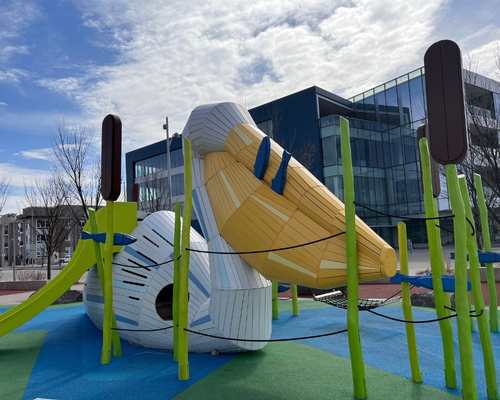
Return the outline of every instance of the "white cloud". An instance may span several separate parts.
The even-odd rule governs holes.
[[[240,1],[152,1],[137,3],[123,0],[79,2],[86,26],[111,34],[113,40],[108,44],[120,52],[119,61],[113,65],[92,68],[88,73],[89,82],[81,88],[82,80],[64,82],[63,89],[81,104],[87,116],[97,125],[102,117],[112,111],[122,117],[127,148],[162,139],[164,134],[161,127],[165,114],[170,115],[174,131],[182,129],[189,112],[200,103],[230,100],[252,107],[312,85],[318,85],[342,95],[352,95],[422,64],[423,54],[431,39],[434,19],[447,0],[433,0],[422,3],[403,0],[354,0],[350,1],[312,0],[307,2],[270,0]]]
[[[28,25],[41,15],[36,5],[31,1],[3,0],[0,9],[0,21],[3,21],[0,25],[0,62],[5,62],[9,60],[14,56],[20,54],[29,54],[29,47],[22,41],[22,33]]]
[[[493,40],[473,50],[467,55],[474,71],[494,79],[500,80],[500,40]],[[498,29],[498,37],[500,37],[500,29]]]
[[[40,148],[38,149],[24,150],[17,153],[19,155],[27,159],[32,159],[48,161],[53,161],[54,157],[53,149],[51,148]]]
[[[0,67],[0,83],[4,82],[9,83],[17,83],[23,78],[27,76],[27,74],[24,70],[16,68],[12,68],[2,69]]]
[[[4,206],[1,211],[1,214],[5,214],[12,213],[19,214],[21,213],[23,208],[27,207],[25,196],[21,194],[11,194],[9,193],[6,199],[6,201]]]
[[[26,186],[31,186],[35,183],[48,179],[50,176],[50,171],[38,169],[34,169],[20,166],[10,163],[0,163],[0,181],[7,181],[11,187],[16,188],[23,188]]]
[[[82,80],[78,78],[72,77],[67,78],[51,79],[47,78],[41,79],[37,81],[37,84],[50,90],[63,94],[69,94],[70,92],[74,92],[81,89],[82,84]]]
[[[9,104],[3,101],[0,101],[0,107],[7,107],[8,105]]]

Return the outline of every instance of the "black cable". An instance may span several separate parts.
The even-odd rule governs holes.
[[[286,247],[262,250],[251,251],[233,252],[226,252],[198,250],[197,249],[187,248],[184,250],[190,250],[188,251],[208,254],[233,255],[252,254],[264,253],[278,251],[287,250],[306,246],[310,245],[337,237],[345,233],[346,232],[342,232],[326,237],[309,242],[304,243],[296,245]]]
[[[403,220],[415,220],[419,221],[434,220],[449,219],[454,217],[454,215],[441,216],[435,217],[412,217],[396,215],[387,213],[380,211],[354,201],[354,205],[368,210],[373,212],[387,217],[400,219]]]
[[[114,262],[111,264],[115,265],[130,268],[143,269],[160,266],[179,260],[182,256],[183,255],[179,256],[179,257],[165,261],[165,262],[148,265],[145,266],[141,265],[133,265],[123,264]]]
[[[139,332],[154,332],[167,330],[173,328],[173,326],[169,326],[167,327],[152,329],[132,329],[116,328],[112,328],[112,330],[117,331]]]
[[[246,339],[226,337],[204,333],[199,331],[196,331],[185,328],[184,330],[187,332],[198,335],[218,339],[235,341],[248,342],[277,342],[292,341],[310,339],[336,335],[342,333],[349,331],[347,329],[321,334],[299,337],[287,338],[265,339]]]
[[[466,216],[466,221],[467,221],[471,228],[471,236],[474,236],[475,234],[475,229],[474,225],[471,220],[467,217]]]
[[[448,319],[453,318],[457,316],[457,314],[453,314],[443,317],[434,319],[426,320],[406,320],[397,318],[382,314],[372,310],[373,309],[367,309],[366,311],[383,318],[398,322],[407,323],[419,324],[437,322]]]
[[[398,295],[401,294],[402,290],[402,288],[396,292],[392,295],[384,300],[381,304],[380,306],[383,306],[384,304]],[[411,287],[410,288],[411,290]]]

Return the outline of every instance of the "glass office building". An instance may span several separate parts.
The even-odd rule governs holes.
[[[416,133],[416,129],[426,122],[425,80],[422,67],[348,99],[314,86],[248,110],[259,128],[289,151],[335,194],[343,199],[343,173],[341,163],[339,121],[340,116],[348,118],[350,123],[351,142],[357,206],[357,212],[368,224],[391,244],[396,243],[396,224],[401,220],[386,215],[411,216],[423,216],[423,198]],[[154,199],[164,195],[166,142],[162,141],[131,152],[127,154],[127,193],[130,198],[137,198],[141,204],[156,204]],[[492,119],[500,119],[500,83],[479,75],[467,73],[465,86],[467,102],[489,114]],[[182,167],[181,140],[177,138],[172,141],[172,192],[176,201],[182,201]],[[409,221],[407,225],[408,235],[414,244],[426,243],[425,224],[417,221]],[[439,203],[440,212],[447,212],[449,207],[444,183]],[[475,82],[466,82],[472,75]]]
[[[351,98],[352,111],[349,117],[350,122],[351,144],[356,193],[356,200],[359,204],[357,213],[390,242],[394,242],[394,226],[397,221],[362,207],[364,206],[389,214],[407,216],[421,215],[423,211],[423,197],[420,179],[420,169],[416,136],[416,129],[426,122],[425,82],[422,67]],[[342,199],[342,172],[340,152],[340,136],[338,115],[329,115],[320,119],[324,169],[324,183]],[[409,224],[410,236],[418,242],[425,241],[425,228],[422,223]]]

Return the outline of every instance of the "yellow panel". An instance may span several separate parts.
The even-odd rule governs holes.
[[[221,170],[228,166],[229,164],[237,162],[231,155],[226,152],[216,152],[205,155],[204,170],[204,181],[205,183]]]
[[[344,205],[306,169],[292,158],[289,165],[284,195],[277,195],[269,186],[281,162],[282,148],[272,141],[269,165],[263,180],[256,179],[252,173],[257,151],[264,134],[250,125],[243,124],[231,130],[225,144],[225,152],[208,154],[205,159],[205,178],[209,196],[220,231],[225,240],[237,251],[250,251],[286,247],[312,241],[344,231]],[[329,288],[345,284],[346,277],[345,262],[345,236],[340,236],[329,240],[294,249],[257,254],[241,255],[244,260],[268,278],[315,287]],[[392,274],[395,263],[394,251],[359,218],[357,222],[360,280],[380,279],[386,274]]]
[[[325,229],[332,232],[343,229],[344,208],[342,202],[337,198],[316,178],[302,165],[292,158],[287,173],[287,181],[283,195],[293,203],[299,205],[301,210]],[[359,218],[357,219],[358,247],[361,258],[376,260],[383,258],[391,264],[395,263],[395,255],[389,256],[388,253],[394,250],[385,242]],[[237,152],[231,153],[248,168],[252,168],[257,153],[258,145],[265,135],[249,125],[242,125],[237,129],[245,131],[247,137],[252,137],[252,143],[246,146],[241,142]],[[270,185],[281,161],[282,148],[272,141],[269,165],[263,180]],[[385,272],[392,276],[394,272],[394,266],[388,266]]]

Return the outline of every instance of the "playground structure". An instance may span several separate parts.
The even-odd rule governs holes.
[[[277,281],[290,283],[295,300],[297,284],[321,289],[348,285],[345,303],[355,398],[367,398],[358,314],[361,309],[357,282],[391,277],[395,274],[397,261],[394,250],[356,216],[348,120],[341,117],[341,143],[344,174],[344,204],[285,150],[259,130],[245,109],[235,103],[220,103],[197,107],[191,114],[184,130],[185,201],[182,220],[180,206],[176,205],[175,212],[159,211],[138,222],[136,203],[114,203],[120,193],[121,124],[116,116],[107,116],[103,123],[103,196],[108,201],[105,207],[91,214],[71,262],[58,276],[25,302],[0,315],[0,337],[26,322],[51,304],[89,269],[84,297],[87,313],[96,326],[103,330],[102,364],[121,354],[120,339],[155,348],[172,349],[179,366],[179,380],[189,379],[188,352],[224,352],[258,350],[271,341],[272,318],[277,318]],[[497,332],[496,306],[486,313],[479,280],[479,254],[475,237],[466,221],[473,222],[465,179],[457,176],[455,164],[463,154],[440,158],[445,165],[453,211],[456,262],[454,278],[442,276],[444,269],[436,200],[433,196],[429,139],[421,136],[419,143],[425,201],[425,212],[432,273],[424,284],[434,289],[437,319],[441,328],[446,386],[457,387],[451,318],[457,316],[463,397],[469,399],[477,398],[472,366],[470,289],[481,339],[489,399],[497,399],[496,377],[490,331]],[[413,382],[422,382],[415,334],[410,299],[410,284],[418,284],[417,280],[408,276],[405,224],[400,222],[398,229],[402,299]],[[483,238],[489,235],[480,176],[476,176],[474,184],[480,200]],[[203,232],[203,237],[190,226],[192,207],[196,213]],[[452,316],[448,294],[455,291],[456,314]],[[490,263],[488,270],[490,297],[494,290],[491,281],[493,267]],[[483,251],[490,255],[492,243],[485,239]],[[436,137],[435,128],[429,122],[429,138]],[[467,273],[467,253],[470,267]]]

